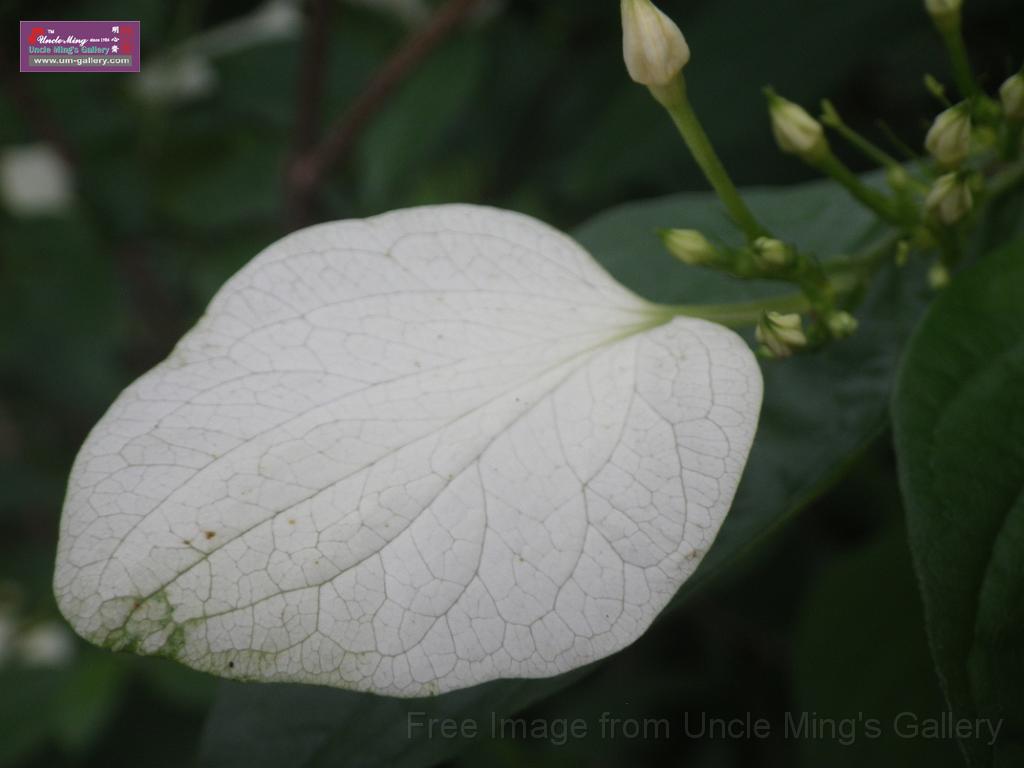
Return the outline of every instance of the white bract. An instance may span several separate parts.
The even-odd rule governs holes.
[[[61,610],[83,637],[105,646],[173,657],[192,667],[230,677],[325,684],[402,696],[438,693],[501,677],[539,677],[563,672],[624,648],[643,632],[708,551],[733,497],[754,434],[761,398],[761,374],[746,344],[731,331],[705,321],[672,317],[618,285],[573,240],[528,217],[492,209],[452,204],[394,212],[370,219],[323,224],[292,234],[265,250],[227,283],[169,358],[129,387],[94,428],[74,464],[62,522],[54,590]]]

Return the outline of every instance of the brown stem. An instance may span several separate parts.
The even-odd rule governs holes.
[[[325,76],[330,9],[327,0],[309,0],[308,5],[297,88],[298,94],[296,103],[293,139],[285,181],[285,192],[289,220],[298,226],[308,218],[309,196],[311,189],[300,183],[296,171],[299,165],[315,143],[321,114]]]
[[[369,80],[360,94],[334,124],[322,142],[296,158],[290,165],[288,183],[293,225],[306,224],[314,191],[332,167],[348,154],[369,122],[381,109],[388,99],[426,57],[431,53],[459,26],[478,4],[479,0],[447,0],[432,16],[425,25],[411,33]]]

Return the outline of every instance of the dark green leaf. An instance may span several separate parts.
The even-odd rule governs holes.
[[[929,660],[921,607],[901,519],[896,516],[878,541],[829,567],[804,604],[794,655],[798,726],[800,713],[810,713],[825,735],[821,738],[801,738],[800,745],[806,766],[842,767],[927,765],[931,768],[963,765],[955,740],[917,737],[913,733],[944,716],[945,709],[939,685]],[[834,733],[829,721],[837,723]]]
[[[570,685],[586,673],[586,668],[550,679],[497,681],[427,699],[398,699],[325,688],[297,685],[224,683],[207,723],[200,755],[200,765],[211,768],[234,766],[286,768],[326,768],[343,764],[348,768],[375,766],[402,768],[434,765],[462,751],[488,732],[491,712],[501,716],[516,712]],[[457,723],[478,722],[476,735],[444,736],[440,729],[445,718]]]
[[[121,690],[124,669],[118,657],[89,648],[82,651],[82,657],[70,669],[68,679],[63,689],[52,701],[50,714],[51,728],[62,747],[69,752],[83,752],[93,745],[113,716]]]
[[[5,667],[0,673],[0,689],[6,693],[0,697],[0,722],[4,726],[0,740],[0,766],[15,765],[45,741],[48,733],[49,723],[46,713],[51,701],[59,692],[67,677],[65,671],[50,669],[38,670],[10,667]],[[17,697],[7,695],[7,691],[17,691]]]
[[[902,487],[907,506],[910,542],[923,594],[932,650],[952,708],[959,717],[1006,721],[995,748],[978,739],[962,742],[973,765],[1020,766],[1024,758],[1024,396],[1024,241],[1011,246],[991,255],[960,276],[930,309],[903,362],[892,408]]]
[[[421,167],[431,158],[462,110],[466,109],[479,82],[482,69],[482,50],[479,40],[465,37],[448,44],[420,68],[367,130],[360,143],[356,158],[356,164],[361,174],[366,205],[374,212],[387,205],[416,203],[413,199],[406,203],[412,183]]]

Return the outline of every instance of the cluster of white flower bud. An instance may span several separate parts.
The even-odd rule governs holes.
[[[888,221],[904,222],[900,200],[909,203],[912,194],[925,187],[883,152],[849,130],[843,134],[863,150],[886,163],[888,183],[899,199],[890,206],[883,195],[865,187],[832,154],[822,120],[833,128],[844,129],[836,111],[827,101],[820,121],[802,107],[766,89],[772,131],[779,148],[827,172]],[[948,108],[935,119],[926,136],[925,147],[942,170],[925,195],[924,214],[930,222],[952,227],[967,217],[973,209],[977,175],[969,170],[974,132],[977,103],[966,101]],[[648,0],[621,0],[624,58],[631,78],[656,92],[677,79],[690,58],[690,50],[679,28]],[[802,257],[784,242],[758,233],[747,231],[748,247],[740,250],[719,249],[696,229],[674,229],[662,233],[667,250],[687,265],[719,267],[745,277],[782,274]],[[809,343],[800,314],[765,313],[756,327],[756,337],[764,355],[783,358]],[[1024,122],[1024,70],[1008,78],[998,90],[1003,114],[1011,124]],[[958,33],[964,0],[923,0],[926,9],[947,38]],[[819,307],[819,324],[814,328],[838,339],[855,333],[858,321],[848,312]],[[944,90],[936,84],[933,90],[944,98]],[[939,284],[940,275],[931,275],[932,283]]]
[[[796,349],[807,346],[808,340],[803,328],[803,322],[800,314],[784,314],[770,311],[764,313],[755,331],[756,339],[761,346],[761,353],[776,358],[783,358],[791,356]]]

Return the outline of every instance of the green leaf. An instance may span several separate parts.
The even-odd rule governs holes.
[[[253,127],[232,135],[212,133],[206,130],[190,135],[184,132],[174,138],[173,148],[161,169],[159,203],[161,211],[174,227],[201,230],[253,226],[273,217],[278,213],[280,167],[285,148],[279,135]]]
[[[894,509],[893,521],[876,541],[832,565],[814,586],[803,607],[794,653],[796,706],[799,713],[812,713],[819,724],[831,720],[839,723],[834,739],[830,730],[824,738],[801,738],[800,743],[804,766],[857,767],[868,765],[922,765],[954,768],[962,763],[956,744],[948,740],[912,737],[914,731],[941,717],[945,710],[939,685],[929,661],[921,607],[899,511]],[[880,494],[874,488],[870,498],[877,502]]]
[[[123,676],[123,666],[120,659],[109,654],[98,653],[91,648],[82,652],[82,658],[69,670],[67,683],[51,704],[51,728],[62,747],[69,752],[84,752],[92,746],[112,719],[122,690]]]
[[[0,668],[0,719],[3,724],[3,737],[0,741],[0,766],[17,764],[49,743],[57,743],[66,753],[80,754],[92,747],[112,720],[121,690],[122,668],[117,658],[91,649],[79,649],[79,657],[60,667],[27,667],[9,663]]]
[[[993,748],[980,739],[962,742],[973,766],[1021,765],[1024,758],[1024,439],[1024,244],[1020,241],[991,255],[960,276],[930,309],[904,360],[892,406],[896,445],[908,517],[910,541],[923,593],[932,651],[953,711],[959,717],[1005,720],[1000,738]]]
[[[356,151],[355,162],[360,174],[364,205],[372,210],[407,202],[422,202],[409,199],[409,190],[419,171],[434,155],[461,113],[467,109],[482,75],[483,53],[479,40],[471,37],[451,42],[431,57],[401,89],[383,112],[368,128]]]
[[[28,220],[10,220],[0,227],[0,366],[8,380],[34,393],[34,401],[70,410],[95,411],[116,394],[119,377],[116,355],[127,323],[126,308],[117,291],[117,276],[113,262],[103,250],[95,232],[84,217],[75,215],[32,223]]]
[[[399,699],[311,686],[271,684],[253,685],[230,682],[222,684],[217,701],[206,724],[200,755],[200,765],[215,768],[234,766],[286,768],[308,768],[336,766],[386,766],[390,768],[410,768],[437,764],[461,752],[488,733],[491,712],[505,715],[516,712],[559,691],[584,676],[590,668],[583,668],[552,678],[537,680],[502,680],[426,699]],[[478,726],[476,735],[443,736],[441,730],[444,721],[462,723],[474,719]]]
[[[58,695],[66,679],[64,670],[45,669],[41,670],[7,667],[0,671],[0,689],[5,692],[0,698],[0,720],[3,724],[3,737],[0,741],[0,766],[17,765],[46,741],[50,722],[47,715],[50,702]],[[8,695],[7,691],[17,691],[17,696]]]
[[[702,567],[679,594],[678,599],[737,559],[803,505],[815,498],[886,424],[890,386],[902,344],[920,312],[924,299],[920,275],[882,272],[864,306],[861,331],[854,338],[814,356],[765,365],[766,396],[759,433],[734,507]],[[336,764],[371,766],[426,766],[455,755],[473,743],[473,739],[407,738],[407,712],[422,711],[434,716],[465,717],[508,716],[565,688],[587,672],[582,669],[567,676],[541,680],[500,681],[430,699],[400,700],[301,686],[224,684],[206,728],[200,763],[206,766],[281,766],[291,768]],[[706,302],[739,301],[780,290],[777,286],[740,282],[706,271],[686,267],[665,254],[655,230],[668,226],[698,227],[725,239],[733,231],[712,195],[678,195],[605,213],[576,232],[577,238],[623,283],[651,299],[666,302]],[[861,248],[878,236],[873,220],[831,185],[819,183],[793,189],[753,191],[750,203],[773,229],[810,250],[830,254]]]

